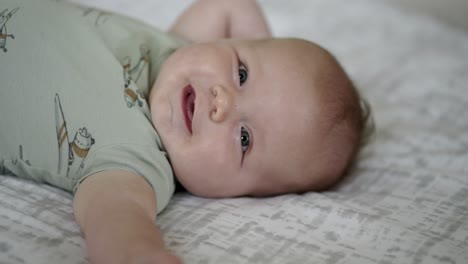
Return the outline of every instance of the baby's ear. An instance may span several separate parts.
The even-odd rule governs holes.
[[[375,123],[372,112],[371,107],[367,100],[361,97],[360,96],[359,102],[361,110],[361,125],[362,129],[361,136],[360,145],[363,146],[367,144],[374,139],[375,131]]]

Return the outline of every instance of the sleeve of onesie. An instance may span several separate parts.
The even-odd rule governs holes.
[[[124,170],[133,172],[144,177],[151,186],[155,192],[157,201],[157,213],[159,214],[167,205],[174,192],[175,188],[173,173],[165,152],[153,147],[144,146],[140,146],[132,144],[121,144],[117,145],[104,147],[90,154],[83,168],[83,177],[76,183],[73,191],[75,192],[79,184],[85,180],[89,176],[101,171],[112,170]]]

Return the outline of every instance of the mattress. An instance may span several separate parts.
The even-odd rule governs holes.
[[[340,183],[327,191],[262,198],[206,199],[178,192],[156,222],[162,229],[167,247],[189,264],[234,263],[294,264],[299,263],[357,263],[362,264],[415,263],[468,263],[468,34],[431,18],[403,11],[381,1],[369,0],[342,1],[338,0],[259,0],[275,36],[303,37],[331,49],[373,108],[376,130],[373,140],[362,150],[354,167]],[[71,264],[89,263],[83,238],[73,218],[72,196],[58,189],[5,175],[0,175],[0,263]],[[174,19],[192,1],[130,0],[73,0],[77,2],[132,16],[164,30]]]

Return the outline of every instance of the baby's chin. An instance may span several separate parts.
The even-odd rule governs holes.
[[[150,88],[147,98],[147,102],[150,109],[157,108],[157,104],[155,102],[155,97],[157,93],[156,90],[156,80]]]

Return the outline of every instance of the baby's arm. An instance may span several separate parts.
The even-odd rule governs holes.
[[[211,41],[223,38],[245,38],[254,39],[271,37],[271,33],[265,18],[255,0],[198,0],[191,6],[179,17],[171,28],[170,32],[194,42],[204,42]]]
[[[75,196],[74,203],[75,217],[85,237],[91,262],[95,264],[106,263],[121,264],[136,263],[141,264],[174,263],[182,263],[165,248],[160,231],[155,224],[156,212],[156,200],[153,190],[143,177],[124,171],[106,171],[94,174],[81,183]]]

